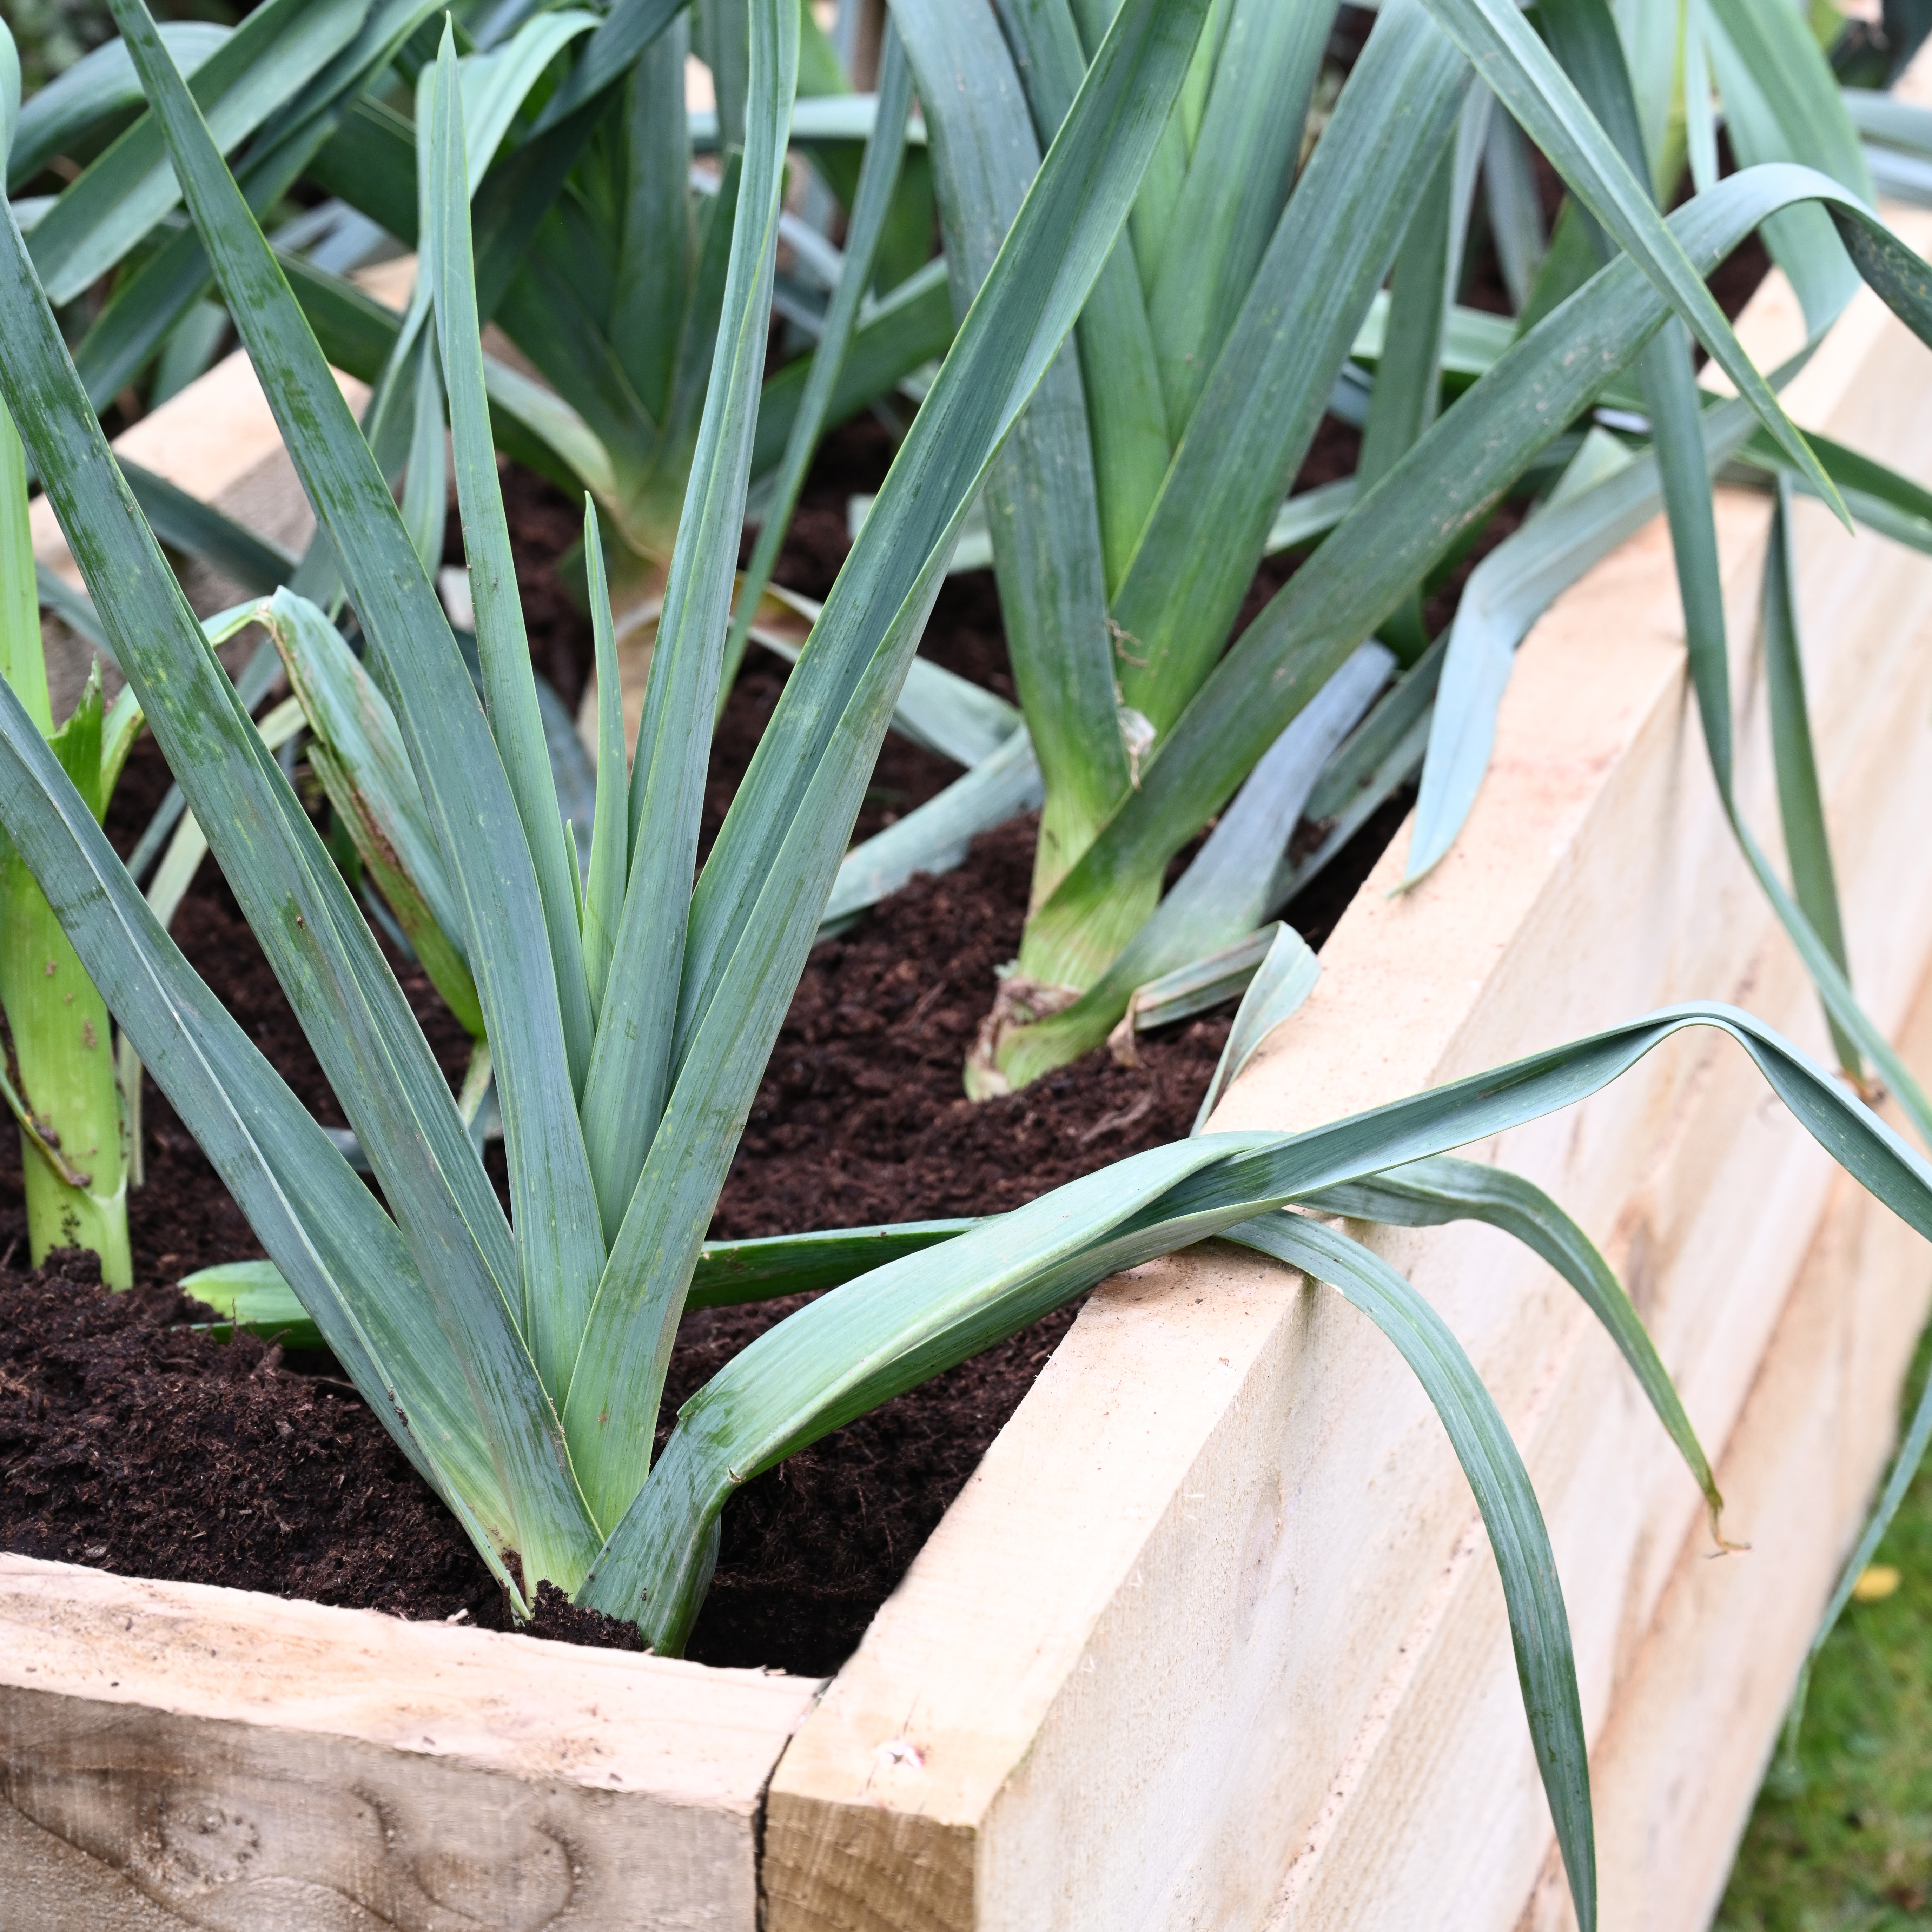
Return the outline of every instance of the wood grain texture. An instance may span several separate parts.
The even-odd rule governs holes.
[[[1785,1711],[1795,1676],[1898,1438],[1899,1379],[1932,1305],[1932,1257],[1912,1231],[1841,1176],[1833,1181],[1825,1216],[1718,1466],[1731,1536],[1750,1543],[1748,1553],[1714,1562],[1706,1537],[1694,1532],[1680,1547],[1666,1589],[1592,1752],[1604,1924],[1693,1930],[1711,1922]],[[1524,1912],[1526,1932],[1555,1932],[1575,1922],[1552,1864]],[[1899,1042],[1912,1065],[1932,1064],[1932,979],[1928,979]]]
[[[14,1932],[194,1926],[224,1932],[458,1932],[458,1928],[708,1928],[749,1932],[756,1923],[755,1840],[759,1801],[772,1764],[818,1688],[812,1681],[577,1648],[200,1586],[148,1582],[0,1555],[0,1924]]]
[[[1515,1926],[1545,1870],[1551,1832],[1524,1727],[1492,1562],[1442,1430],[1393,1350],[1334,1295],[1212,1246],[1112,1283],[1097,1294],[861,1647],[790,1746],[772,1785],[763,1872],[772,1932],[948,1928]],[[1227,1097],[1216,1126],[1298,1126],[1363,1107],[1684,998],[1732,999],[1822,1051],[1816,999],[1740,860],[1717,803],[1688,692],[1667,536],[1644,531],[1552,609],[1520,652],[1490,778],[1457,850],[1419,890],[1392,901],[1406,838],[1400,837],[1325,948],[1322,984]],[[1474,1150],[1550,1186],[1606,1246],[1649,1322],[1708,1448],[1751,1456],[1743,1419],[1832,1196],[1833,1170],[1729,1042],[1700,1034],[1673,1042],[1610,1094]],[[1613,1351],[1556,1277],[1495,1233],[1462,1228],[1376,1235],[1374,1244],[1430,1296],[1471,1351],[1526,1455],[1556,1543],[1592,1736],[1606,1738],[1702,1516],[1698,1495]],[[1858,984],[1882,1024],[1901,1028],[1932,952],[1932,563],[1868,536],[1853,539],[1805,506],[1798,538],[1807,663]],[[1790,394],[1798,418],[1932,482],[1932,391],[1922,348],[1864,297]],[[1719,506],[1746,812],[1775,850],[1775,813],[1754,625],[1768,512],[1762,500],[1725,493]],[[1871,1459],[1856,1444],[1792,1532],[1815,1549],[1842,1548]],[[1897,1318],[1871,1355],[1871,1387],[1895,1386],[1932,1258],[1917,1277],[1862,1282]],[[1741,1558],[1726,1641],[1745,1648],[1778,1578]],[[1727,1724],[1695,1748],[1756,1763],[1764,1739]],[[1765,336],[1783,326],[1786,296],[1768,289],[1747,321]],[[1932,222],[1900,214],[1906,240],[1932,246]],[[1852,1324],[1859,1297],[1823,1295]]]

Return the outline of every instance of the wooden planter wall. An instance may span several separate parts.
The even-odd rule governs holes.
[[[1096,1294],[854,1657],[831,1684],[639,1659],[0,1557],[0,1923],[10,1928],[768,1928],[771,1932],[1564,1925],[1569,1913],[1520,1710],[1500,1593],[1473,1504],[1438,1424],[1394,1352],[1331,1292],[1214,1244],[1118,1279]],[[1378,1233],[1376,1245],[1427,1292],[1468,1347],[1526,1454],[1556,1544],[1592,1734],[1606,1924],[1694,1928],[1709,1921],[1804,1647],[1892,1442],[1897,1390],[1932,1293],[1932,1252],[1842,1181],[1726,1040],[1682,1036],[1596,1100],[1474,1150],[1548,1186],[1606,1247],[1678,1381],[1750,1552],[1713,1559],[1697,1494],[1618,1357],[1567,1289],[1512,1243],[1480,1228]],[[1217,1126],[1305,1126],[1689,997],[1734,1000],[1822,1053],[1817,1006],[1722,822],[1688,693],[1668,540],[1653,525],[1559,602],[1524,645],[1501,722],[1495,768],[1456,852],[1418,892],[1391,902],[1400,837],[1326,947],[1320,988],[1226,1099]],[[1916,1066],[1932,1061],[1932,562],[1800,506],[1797,552],[1808,672],[1858,986]],[[1872,298],[1862,296],[1787,398],[1796,418],[1932,483],[1932,365]],[[1727,492],[1720,506],[1746,812],[1768,839],[1775,826],[1755,626],[1766,502]],[[1746,338],[1768,365],[1794,311],[1774,283],[1748,315]],[[1905,238],[1932,252],[1932,220],[1896,212]]]

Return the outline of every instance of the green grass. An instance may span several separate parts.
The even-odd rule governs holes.
[[[1720,1932],[1893,1932],[1932,1925],[1932,1456],[1927,1459],[1876,1560],[1900,1572],[1900,1588],[1883,1600],[1852,1604],[1822,1652],[1814,1674],[1796,1772],[1775,1762],[1756,1802],[1717,1923]],[[1908,1385],[1908,1401],[1914,1400],[1932,1361],[1932,1334],[1928,1334]]]

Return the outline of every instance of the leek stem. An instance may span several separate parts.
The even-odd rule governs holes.
[[[20,855],[0,838],[0,1006],[9,1037],[0,1086],[21,1132],[30,1259],[38,1267],[56,1246],[85,1246],[99,1256],[103,1281],[111,1288],[132,1286],[132,1265],[126,1214],[127,1171],[120,1102],[107,1010]],[[34,581],[23,450],[11,418],[0,408],[0,672],[46,735],[54,736]],[[94,764],[89,790],[102,791],[98,728],[88,737]],[[98,686],[92,686],[82,704],[99,707]]]

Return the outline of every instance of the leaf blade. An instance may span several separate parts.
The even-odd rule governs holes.
[[[1596,1923],[1596,1871],[1587,1750],[1568,1624],[1550,1543],[1527,1471],[1493,1401],[1454,1335],[1426,1300],[1379,1257],[1336,1231],[1295,1216],[1268,1216],[1229,1230],[1229,1238],[1330,1284],[1382,1330],[1418,1377],[1444,1426],[1479,1504],[1503,1585],[1525,1709],[1580,1926],[1589,1932]]]
[[[1740,345],[1716,303],[1639,182],[1556,60],[1507,0],[1424,0],[1579,199],[1648,277],[1751,406],[1760,422],[1840,517],[1849,521],[1834,488]]]
[[[629,800],[630,870],[604,1004],[599,1017],[582,1107],[586,1140],[606,1239],[616,1238],[644,1169],[670,1084],[672,1051],[706,769],[751,460],[758,383],[763,371],[787,133],[796,85],[798,44],[796,15],[781,7],[774,19],[754,22],[746,149],[731,240],[725,302],[683,514],[680,521],[634,754]]]

